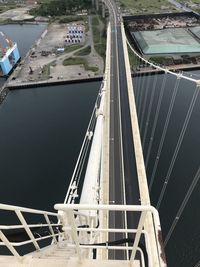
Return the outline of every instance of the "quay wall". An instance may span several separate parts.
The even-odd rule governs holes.
[[[26,89],[36,87],[44,87],[58,85],[70,84],[77,83],[83,83],[88,82],[101,81],[103,80],[103,76],[96,76],[98,77],[94,77],[79,79],[69,80],[65,80],[49,81],[51,82],[46,81],[42,82],[43,81],[38,82],[26,83],[22,84],[18,84],[10,85],[8,84],[6,88],[9,90],[22,89]]]
[[[66,80],[62,80],[47,82],[39,82],[23,84],[9,85],[9,80],[7,80],[0,90],[0,104],[2,103],[10,90],[22,89],[26,89],[36,87],[43,87],[60,85],[78,83],[83,83],[88,82],[101,81],[103,80],[103,76],[97,76],[99,77],[86,78],[82,79]]]

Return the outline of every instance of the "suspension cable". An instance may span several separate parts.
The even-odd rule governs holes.
[[[143,95],[143,91],[145,83],[145,78],[144,80],[145,75],[146,74],[142,73],[141,78],[141,84],[139,89],[140,91],[140,97],[138,105],[138,122],[139,120],[139,119],[141,111],[142,105]]]
[[[166,236],[164,243],[164,246],[166,246],[171,237],[172,234],[182,214],[184,210],[184,209],[188,202],[191,195],[199,180],[200,176],[200,167],[199,167],[197,172],[187,192],[177,213],[175,216],[174,220],[171,226],[169,231]]]
[[[156,111],[156,112],[153,125],[151,133],[150,140],[148,148],[147,155],[145,162],[146,168],[148,165],[149,159],[154,137],[157,124],[158,120],[158,118],[161,106],[163,96],[167,78],[167,73],[165,72],[160,92],[157,106]]]
[[[200,259],[195,265],[194,267],[200,267]]]
[[[133,85],[135,100],[137,106],[138,100],[139,88],[141,87],[138,86],[139,82],[139,78],[140,80],[139,74],[136,76],[134,76],[134,80],[132,81],[134,81],[134,85]],[[136,68],[137,70],[137,67]]]
[[[173,168],[182,143],[187,127],[193,110],[199,91],[199,87],[197,83],[197,85],[191,101],[186,117],[180,134],[179,137],[174,153],[171,161],[170,166],[168,170],[166,178],[163,186],[158,200],[156,208],[159,209],[161,203],[166,189],[168,183],[170,179]]]
[[[141,121],[140,125],[142,126],[140,126],[141,132],[141,136],[142,134],[143,125],[145,114],[147,103],[147,97],[149,89],[150,81],[150,71],[147,78],[147,87],[145,88],[145,92],[144,99],[143,108],[141,116]]]
[[[90,143],[92,138],[89,138],[88,134],[92,131],[93,131],[96,121],[96,110],[98,106],[98,102],[101,97],[102,88],[102,84],[99,91],[99,92],[97,96],[90,120],[86,132],[79,154],[74,170],[72,176],[67,192],[64,202],[65,203],[67,203],[71,194],[72,186],[77,181],[77,177],[81,176],[80,175],[79,171],[83,169],[82,165],[83,163],[83,159],[87,158],[86,157],[85,155],[87,154],[89,145],[88,143]]]
[[[179,77],[177,77],[175,84],[173,94],[172,92],[172,96],[169,107],[166,119],[162,134],[160,142],[157,153],[156,158],[153,169],[152,174],[150,179],[149,190],[151,191],[155,176],[155,175],[157,168],[161,153],[163,146],[167,131],[168,127],[172,112],[174,106],[175,100],[178,90],[181,76]]]
[[[146,138],[148,127],[150,116],[152,111],[153,101],[155,93],[156,86],[157,82],[157,78],[158,76],[156,73],[154,77],[153,87],[151,93],[150,101],[149,106],[147,113],[147,118],[145,127],[144,136],[142,142],[142,146],[144,149]]]
[[[83,161],[83,163],[80,168],[79,176],[77,178],[77,187],[79,184],[81,176],[85,161],[87,154],[88,153],[85,153],[83,159],[82,163]],[[87,152],[90,144],[89,142],[88,142],[87,146],[86,150],[87,148]]]

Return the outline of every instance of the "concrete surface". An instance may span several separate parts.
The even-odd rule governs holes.
[[[91,45],[91,34],[90,30],[85,33],[82,43],[78,43],[83,47],[69,53],[64,52],[59,54],[55,52],[57,47],[64,47],[65,43],[66,31],[66,24],[50,24],[47,29],[43,33],[40,38],[32,47],[26,57],[16,69],[13,73],[9,84],[10,85],[16,84],[17,85],[30,82],[30,83],[42,81],[46,81],[49,82],[64,79],[62,80],[80,79],[87,78],[91,77],[102,76],[104,71],[104,64],[103,60],[97,53],[93,48],[89,55],[83,56],[87,61],[89,66],[96,67],[99,69],[95,72],[86,70],[83,65],[77,65],[63,66],[63,60],[68,58],[73,57],[76,52],[90,45]],[[76,24],[83,24],[83,21],[80,21]],[[45,56],[41,54],[44,52],[48,54]],[[49,68],[46,73],[45,68]]]

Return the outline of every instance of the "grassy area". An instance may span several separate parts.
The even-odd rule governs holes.
[[[163,65],[165,60],[166,60],[166,57],[158,56],[160,57],[151,57],[149,58],[150,62],[161,64]]]
[[[102,43],[101,42],[101,33],[99,29],[99,27],[93,25],[93,38],[94,44]]]
[[[123,9],[127,9],[129,11],[133,14],[153,13],[160,13],[161,11],[161,7],[167,7],[167,9],[174,10],[176,10],[176,8],[166,0],[120,0],[121,6]],[[166,12],[166,9],[163,9],[163,12]]]
[[[35,8],[31,10],[31,14],[37,16],[51,16],[51,17],[67,15],[75,15],[77,11],[80,11],[84,9],[88,9],[89,8],[91,4],[90,0],[83,0],[85,1],[79,0],[67,0],[69,1],[63,0],[59,0],[43,1],[41,0],[39,4]]]
[[[0,13],[2,13],[11,9],[12,9],[19,7],[15,4],[5,4],[7,5],[3,4],[0,4]]]
[[[68,53],[72,52],[79,49],[83,47],[83,45],[77,44],[76,45],[72,45],[68,46],[65,47],[65,52]]]
[[[98,16],[93,16],[92,21],[92,25],[95,26],[99,26],[99,20]]]
[[[105,44],[98,44],[94,46],[95,49],[99,55],[103,57],[104,61],[105,60],[106,54],[106,42],[103,43]]]
[[[55,17],[55,21],[56,19],[60,22],[58,23],[70,23],[76,21],[82,21],[86,22],[88,20],[87,17],[88,16],[58,16],[60,17]]]
[[[159,56],[157,57],[150,57],[149,59],[151,62],[163,65],[172,65],[173,63],[173,57],[165,57]]]
[[[99,17],[100,16],[96,15],[92,17],[92,27],[93,35],[94,47],[98,54],[104,58],[102,59],[105,59],[106,45],[106,32],[105,21],[101,20],[100,22]]]
[[[131,68],[137,67],[136,66],[138,62],[137,58],[133,53],[129,47],[128,46],[128,51],[130,64]]]
[[[85,70],[95,72],[99,71],[98,70],[98,68],[93,66],[89,66],[87,60],[84,58],[77,57],[73,58],[72,57],[67,59],[66,58],[63,62],[64,67],[65,66],[74,65],[83,65],[85,69]]]
[[[80,56],[85,56],[90,54],[91,52],[91,46],[88,46],[84,48],[79,51],[76,52],[75,55]]]

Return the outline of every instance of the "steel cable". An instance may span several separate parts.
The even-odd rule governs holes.
[[[192,112],[199,92],[199,88],[197,85],[191,101],[190,104],[182,129],[180,134],[179,137],[174,153],[171,161],[170,166],[167,173],[165,181],[160,194],[157,204],[156,208],[159,209],[161,203],[166,189],[168,183],[170,179],[171,174],[178,154],[187,128]]]
[[[147,99],[150,83],[150,74],[149,72],[147,79],[147,87],[145,88],[145,92],[144,99],[143,108],[141,116],[141,124],[140,122],[141,126],[141,139],[143,139],[142,134],[143,125],[145,113],[147,104]]]
[[[147,132],[148,128],[149,121],[152,109],[153,101],[155,93],[155,89],[156,87],[158,74],[155,74],[154,78],[153,87],[151,93],[150,99],[149,106],[147,113],[146,125],[145,126],[144,136],[142,142],[142,147],[144,147],[146,139]]]
[[[102,85],[97,96],[90,120],[86,132],[79,154],[74,170],[72,176],[69,187],[68,188],[67,193],[65,198],[64,203],[67,203],[71,194],[71,187],[73,184],[77,179],[78,176],[79,178],[79,170],[82,169],[82,160],[86,158],[85,154],[88,150],[88,142],[90,142],[90,140],[88,138],[88,133],[93,130],[96,122],[96,111],[98,106],[98,102],[101,97],[102,87]]]
[[[165,72],[163,79],[161,88],[160,92],[157,106],[156,111],[156,112],[153,125],[151,133],[150,140],[147,152],[147,156],[145,161],[145,165],[147,168],[148,164],[153,141],[156,128],[159,114],[161,106],[163,96],[166,83],[167,77],[167,73]]]
[[[197,172],[184,198],[178,211],[172,224],[171,225],[170,229],[166,236],[164,243],[164,246],[166,246],[171,237],[172,234],[184,210],[184,209],[188,202],[191,195],[199,180],[200,176],[200,167],[199,167]]]
[[[169,107],[165,123],[162,134],[160,142],[157,153],[156,158],[153,169],[152,174],[150,180],[149,189],[151,192],[152,187],[155,177],[155,175],[157,168],[160,157],[160,155],[162,150],[166,135],[169,123],[171,116],[175,101],[176,96],[178,91],[180,80],[180,78],[177,78],[176,81],[174,88],[174,90],[172,94],[172,96]]]

